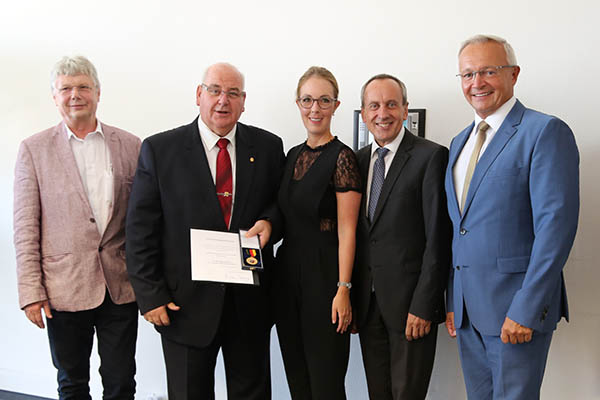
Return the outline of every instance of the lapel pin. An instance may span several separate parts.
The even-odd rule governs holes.
[[[249,161],[252,163],[255,161],[254,157],[250,157]]]

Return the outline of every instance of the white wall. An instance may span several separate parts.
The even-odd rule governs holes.
[[[159,131],[191,122],[197,113],[194,94],[205,66],[220,60],[232,62],[246,74],[248,98],[242,121],[272,130],[284,139],[286,149],[304,140],[304,130],[293,100],[296,81],[309,65],[322,65],[332,70],[340,82],[342,103],[334,118],[334,133],[347,143],[352,141],[352,111],[358,108],[361,84],[374,73],[387,72],[398,76],[407,83],[410,105],[427,109],[427,137],[445,145],[472,119],[472,111],[463,99],[456,77],[456,52],[460,41],[475,33],[496,33],[512,42],[522,69],[515,93],[527,106],[560,116],[574,129],[581,154],[581,218],[577,239],[565,272],[571,308],[571,324],[561,323],[554,337],[543,387],[543,399],[600,399],[600,343],[597,339],[600,328],[596,283],[600,280],[595,251],[600,232],[599,177],[600,138],[596,127],[600,70],[598,18],[600,2],[593,0],[542,0],[491,2],[455,1],[298,1],[290,3],[280,0],[191,2],[150,0],[89,2],[66,0],[2,2],[0,20],[0,214],[0,388],[55,397],[55,373],[50,360],[46,334],[29,323],[18,308],[14,252],[12,244],[12,187],[14,163],[19,142],[28,136],[60,121],[49,92],[48,72],[56,60],[64,54],[83,53],[94,62],[100,74],[102,93],[98,114],[102,121],[127,129],[143,138]],[[166,395],[164,369],[158,335],[141,319],[138,347],[138,399]],[[464,389],[455,343],[441,333],[429,399],[465,399]],[[358,343],[354,337],[347,383],[350,400],[367,398]],[[274,399],[289,398],[276,338],[272,346]],[[94,395],[99,398],[98,359],[93,357]],[[225,399],[222,367],[218,371],[218,398]]]

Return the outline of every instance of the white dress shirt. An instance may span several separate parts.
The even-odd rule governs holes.
[[[218,140],[222,138],[228,139],[229,141],[227,148],[231,161],[232,175],[232,191],[233,195],[232,199],[231,216],[233,215],[233,211],[235,204],[236,171],[235,140],[237,125],[234,125],[233,129],[224,136],[221,137],[209,129],[203,122],[201,116],[198,119],[198,125],[200,136],[206,155],[213,181],[216,185],[216,179],[217,157],[220,149],[217,145]]]
[[[114,181],[113,180],[113,169],[109,150],[105,142],[105,138],[100,124],[98,121],[96,129],[86,135],[84,139],[79,138],[67,127],[68,140],[70,144],[88,200],[100,235],[104,233],[112,209]]]
[[[458,204],[461,204],[463,188],[468,165],[476,142],[477,128],[482,119],[477,113],[475,113],[473,129],[462,150],[457,159],[453,168],[453,177],[456,197]],[[510,111],[516,103],[516,98],[513,96],[495,111],[492,115],[488,116],[485,120],[489,127],[486,132],[486,138],[480,151],[478,159],[481,158],[489,144],[501,126]]]
[[[383,146],[389,150],[384,158],[385,166],[384,178],[386,177],[392,163],[394,157],[405,134],[405,128],[406,127],[402,126],[401,130],[393,141],[387,145]],[[368,178],[366,194],[366,212],[368,216],[370,191],[371,187],[373,171],[374,164],[378,157],[375,151],[380,147],[375,140],[371,145],[371,155],[368,174]]]

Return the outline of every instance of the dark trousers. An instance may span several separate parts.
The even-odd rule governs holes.
[[[334,296],[325,296],[320,293],[299,291],[292,289],[278,294],[277,299],[276,326],[289,389],[293,400],[346,400],[345,387],[345,377],[348,365],[350,344],[350,338],[348,330],[343,335],[336,332],[337,324],[331,324],[331,303]]]
[[[209,346],[202,348],[193,347],[171,341],[162,334],[162,343],[167,375],[169,400],[215,400],[214,379],[215,368],[218,352],[222,350],[225,369],[227,389],[227,399],[232,400],[267,400],[271,398],[270,363],[270,332],[266,331],[263,337],[258,339],[246,336],[241,328],[231,293],[228,289],[225,296],[225,302],[218,331],[213,341]]]
[[[53,364],[57,369],[59,399],[91,399],[89,391],[90,364],[89,360],[92,348],[94,332],[96,330],[100,360],[99,370],[104,388],[103,399],[134,399],[135,389],[135,355],[138,321],[137,306],[135,302],[122,305],[114,305],[107,291],[103,303],[95,309],[76,312],[67,312],[52,310],[53,318],[47,318],[47,328]]]
[[[432,324],[430,333],[419,340],[407,341],[404,331],[400,332],[388,328],[382,318],[375,294],[372,293],[366,324],[360,327],[359,333],[361,348],[367,381],[369,396],[370,400],[414,400],[425,399],[428,388],[434,361],[437,338],[437,325]]]
[[[540,398],[540,390],[552,336],[552,332],[544,333],[534,331],[531,342],[516,344],[504,344],[498,336],[483,335],[472,325],[465,308],[463,312],[463,319],[461,328],[457,329],[458,346],[468,398],[474,400],[532,400]]]

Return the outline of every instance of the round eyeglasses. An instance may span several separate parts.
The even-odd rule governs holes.
[[[327,109],[331,107],[337,100],[328,96],[322,96],[317,99],[312,98],[312,97],[307,95],[302,97],[297,98],[298,104],[303,108],[308,109],[312,108],[313,105],[316,101],[321,109]]]

